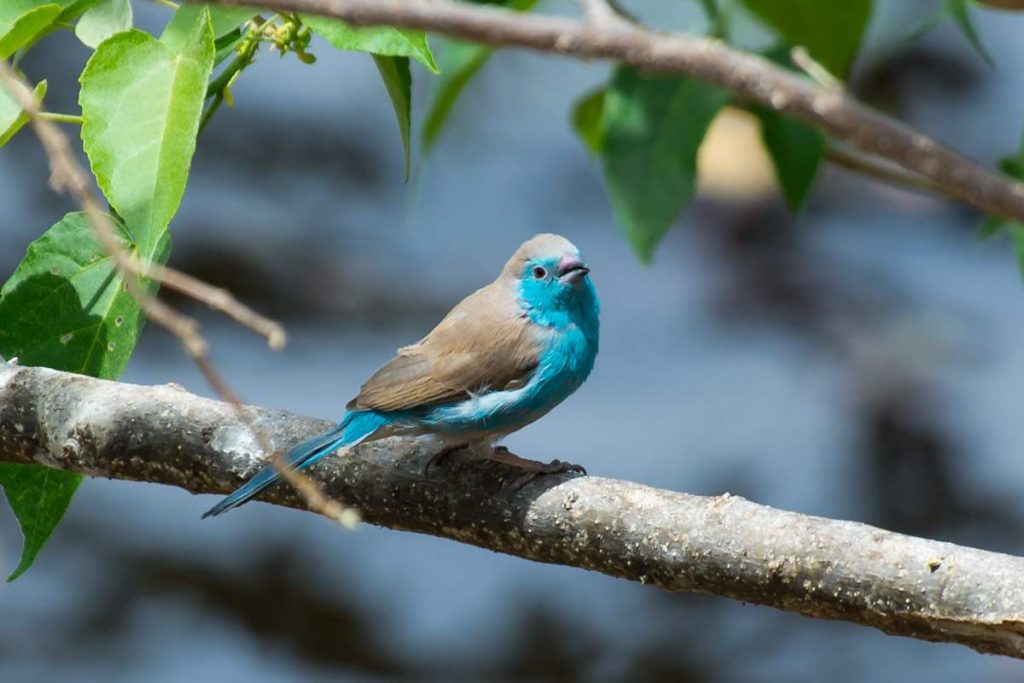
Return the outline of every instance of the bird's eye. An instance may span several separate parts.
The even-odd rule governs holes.
[[[533,269],[533,274],[534,278],[539,280],[545,278],[548,272],[542,267],[538,266]]]

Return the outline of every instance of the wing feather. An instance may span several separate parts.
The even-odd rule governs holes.
[[[537,365],[539,354],[537,341],[528,321],[519,310],[514,291],[501,279],[475,292],[461,302],[419,343],[399,349],[395,357],[374,373],[363,385],[358,396],[349,403],[349,409],[401,410],[457,400],[476,394],[522,385]]]

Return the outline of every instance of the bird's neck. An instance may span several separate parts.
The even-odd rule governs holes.
[[[554,331],[566,331],[574,328],[579,330],[596,351],[599,328],[599,305],[595,290],[589,280],[580,284],[580,289],[572,292],[569,296],[555,305],[535,306],[520,300],[520,304],[531,322]]]

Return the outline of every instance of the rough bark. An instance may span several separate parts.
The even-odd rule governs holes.
[[[862,104],[841,88],[819,86],[754,54],[744,53],[714,39],[658,32],[624,21],[590,21],[519,13],[499,8],[444,0],[212,0],[218,4],[258,6],[281,12],[302,12],[338,18],[354,25],[382,25],[425,30],[478,43],[526,48],[578,57],[613,59],[648,71],[686,75],[723,87],[747,100],[789,115],[863,151],[892,162],[933,182],[945,193],[989,213],[1024,221],[1024,184],[979,165],[919,131]]]
[[[845,620],[920,639],[961,643],[977,650],[1024,658],[1024,558],[897,534],[854,522],[836,521],[768,508],[734,496],[701,497],[592,476],[550,475],[516,489],[508,486],[521,472],[497,463],[468,460],[459,453],[423,477],[422,468],[430,453],[414,442],[392,440],[362,447],[345,457],[331,457],[311,471],[334,499],[357,507],[368,522],[386,527],[431,534],[538,561],[580,567],[674,591],[708,593],[819,617]],[[0,460],[40,464],[97,476],[174,485],[194,493],[221,494],[233,489],[263,464],[257,443],[231,405],[196,396],[176,386],[147,387],[105,381],[39,368],[24,368],[0,363]],[[324,430],[330,423],[252,406],[251,415],[277,449]],[[287,487],[276,487],[260,497],[263,501],[302,508],[301,500]]]

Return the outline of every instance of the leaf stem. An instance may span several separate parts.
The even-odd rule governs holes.
[[[83,125],[83,118],[81,115],[65,114],[53,112],[40,112],[38,117],[57,123],[64,123],[76,125]]]
[[[233,80],[253,61],[253,57],[258,47],[258,42],[254,41],[253,46],[237,56],[208,86],[206,97],[213,99],[202,114],[197,134],[201,134],[213,115],[220,107],[226,98],[225,94]]]
[[[179,4],[170,0],[152,0],[156,3],[172,9],[177,10],[180,6]]]
[[[253,62],[254,57],[259,47],[259,41],[252,35],[252,40],[243,48],[220,74],[210,82],[206,94],[207,99],[214,98],[203,112],[201,117],[197,134],[201,134],[213,116],[227,97],[227,90],[240,73]],[[256,29],[249,28],[250,31],[261,30],[265,22],[261,22]]]
[[[251,63],[256,50],[251,49],[242,54],[238,54],[230,64],[209,84],[206,94],[206,99],[218,95],[223,96],[224,91],[235,77],[239,73]]]
[[[224,100],[224,96],[222,92],[215,93],[213,101],[209,104],[202,114],[199,125],[197,135],[201,134],[209,122],[215,112],[217,111]]]
[[[942,188],[929,178],[905,171],[886,160],[871,157],[834,143],[830,143],[826,149],[824,156],[831,162],[839,166],[874,179],[885,184],[902,188],[908,190],[926,193],[942,194]]]

